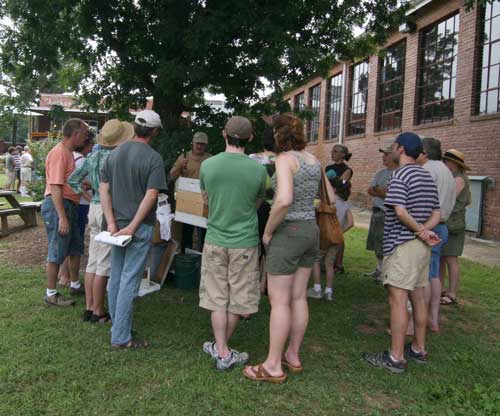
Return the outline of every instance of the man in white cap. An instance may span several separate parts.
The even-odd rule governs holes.
[[[225,151],[203,162],[200,174],[200,185],[208,201],[209,211],[207,235],[203,252],[200,288],[200,307],[211,311],[211,320],[215,341],[206,341],[202,349],[214,359],[218,370],[227,370],[235,365],[247,363],[248,355],[229,348],[228,342],[237,325],[241,316],[257,313],[260,298],[259,281],[259,241],[257,209],[265,196],[267,173],[266,169],[244,153],[245,147],[253,138],[252,125],[246,117],[234,116],[229,119],[223,131],[226,147]]]
[[[208,144],[208,137],[206,133],[202,132],[196,132],[193,137],[192,144],[192,150],[186,153],[182,151],[170,172],[170,176],[172,180],[176,180],[179,177],[183,177],[195,179],[199,179],[200,175],[201,163],[213,155],[205,151]],[[182,231],[182,241],[181,246],[183,251],[187,248],[193,248],[193,232],[195,227],[189,224],[183,224]],[[196,227],[198,232],[200,251],[203,247],[206,231],[204,228]]]
[[[151,110],[145,110],[136,114],[134,124],[135,138],[124,143],[111,153],[104,163],[101,173],[101,184],[99,188],[102,207],[107,223],[108,231],[114,235],[133,235],[132,241],[125,247],[112,246],[111,259],[111,271],[108,289],[109,310],[112,322],[111,345],[113,349],[127,349],[144,348],[148,346],[147,341],[132,338],[133,301],[137,295],[151,243],[154,227],[156,202],[159,192],[166,190],[167,186],[163,161],[160,155],[150,147],[150,143],[158,134],[162,126],[159,115]]]

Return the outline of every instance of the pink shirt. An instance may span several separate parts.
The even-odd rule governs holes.
[[[45,196],[50,195],[51,191],[50,185],[62,185],[63,189],[63,198],[78,204],[80,200],[80,196],[72,190],[67,181],[69,177],[75,168],[75,164],[72,152],[64,146],[62,142],[59,142],[48,154],[45,162],[46,182]]]

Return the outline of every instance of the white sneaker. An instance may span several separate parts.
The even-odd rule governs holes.
[[[333,301],[333,291],[329,292],[327,292],[325,291],[323,295],[324,299],[327,301]]]
[[[241,353],[235,350],[230,349],[229,355],[224,358],[217,357],[216,362],[216,366],[217,370],[222,371],[230,370],[233,366],[245,364],[248,361],[249,357],[248,353],[244,352]]]
[[[314,287],[312,287],[308,289],[307,293],[307,297],[317,299],[321,299],[323,294],[321,290],[315,290]]]
[[[212,341],[208,341],[203,343],[203,351],[211,356],[211,358],[215,360],[218,358],[218,354],[215,341],[211,342]]]

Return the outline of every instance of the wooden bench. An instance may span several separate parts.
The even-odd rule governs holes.
[[[22,212],[23,219],[25,220],[25,224],[28,226],[36,226],[37,224],[37,218],[36,211],[40,210],[40,208],[42,203],[43,202],[40,201],[36,202],[21,202],[20,204]]]
[[[7,235],[9,234],[8,227],[8,217],[11,216],[16,215],[20,215],[21,213],[21,209],[15,208],[9,208],[11,209],[6,209],[0,210],[1,228],[1,235]]]

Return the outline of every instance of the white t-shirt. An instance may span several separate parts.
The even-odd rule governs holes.
[[[21,157],[21,168],[30,168],[32,167],[33,159],[30,153],[26,152],[24,152]]]
[[[350,208],[350,204],[349,204],[345,201],[339,197],[337,196],[335,201],[336,209],[336,214],[339,222],[341,226],[342,230],[344,230],[347,220],[347,212],[348,212]]]
[[[431,175],[437,187],[441,213],[441,220],[446,221],[449,217],[455,204],[456,196],[456,187],[454,178],[451,172],[441,160],[428,160],[423,166]]]

